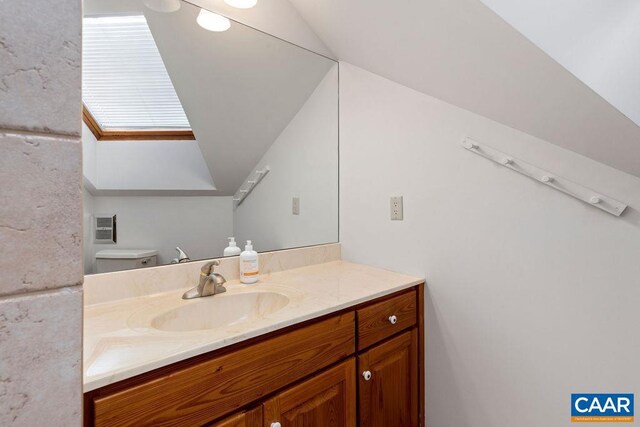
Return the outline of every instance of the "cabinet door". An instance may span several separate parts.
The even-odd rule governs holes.
[[[355,358],[349,360],[277,395],[264,403],[264,427],[276,426],[287,427],[356,427],[356,381]]]
[[[262,427],[262,407],[258,407],[247,411],[233,415],[219,422],[213,424],[211,427]]]
[[[359,393],[360,427],[386,427],[393,426],[414,427],[418,426],[418,384],[417,343],[417,331],[413,329],[371,349],[359,356],[358,362],[360,389]]]

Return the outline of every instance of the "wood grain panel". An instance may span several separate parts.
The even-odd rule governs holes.
[[[413,289],[412,291],[357,310],[358,326],[358,350],[363,349],[407,328],[413,326],[416,322],[417,310],[416,306],[417,302],[416,293]],[[393,315],[396,316],[398,320],[396,324],[392,324],[388,318]]]
[[[100,126],[97,122],[94,117],[85,105],[83,105],[82,113],[83,121],[85,124],[93,134],[95,136],[96,140],[100,140],[102,136],[102,130]]]
[[[264,427],[270,427],[273,422],[280,422],[282,427],[356,427],[356,382],[355,359],[352,358],[333,368],[279,394],[264,403]]]
[[[387,427],[392,426],[417,427],[419,418],[418,401],[418,385],[419,379],[417,345],[417,332],[415,328],[369,350],[358,357],[360,427]],[[372,376],[367,382],[361,374],[365,371],[370,371]]]
[[[214,423],[209,427],[262,427],[263,413],[262,406],[260,406],[242,413],[236,414],[224,420],[219,422]]]
[[[95,426],[189,426],[198,425],[230,413],[239,408],[342,359],[355,352],[354,321],[354,312],[348,312],[293,331],[182,369],[147,382],[94,400]]]
[[[99,141],[141,141],[164,140],[176,140],[180,141],[185,140],[196,140],[193,132],[189,130],[177,130],[155,129],[149,129],[147,130],[102,130],[102,134]]]
[[[425,344],[425,315],[424,311],[425,301],[425,283],[418,285],[417,292],[418,316],[417,330],[418,332],[418,388],[419,423],[420,427],[424,427],[426,422],[425,413],[425,368],[424,364]]]
[[[95,137],[97,141],[135,140],[141,141],[146,140],[195,140],[195,136],[191,130],[150,129],[138,130],[123,129],[119,130],[108,129],[103,129],[85,105],[83,105],[82,116],[84,122]]]

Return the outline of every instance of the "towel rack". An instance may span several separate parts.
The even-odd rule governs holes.
[[[590,189],[565,178],[559,176],[522,160],[517,159],[489,146],[480,143],[466,136],[462,141],[462,146],[469,151],[540,182],[548,186],[580,200],[590,205],[616,216],[620,216],[627,207],[627,205],[603,194]]]
[[[262,169],[257,171],[253,174],[253,178],[246,181],[246,186],[242,186],[236,193],[233,198],[234,205],[234,209],[242,203],[246,198],[270,171],[270,166],[266,166]]]

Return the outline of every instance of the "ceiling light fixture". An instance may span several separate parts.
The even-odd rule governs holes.
[[[169,13],[174,12],[179,10],[181,6],[180,0],[144,0],[144,4],[149,8],[155,11],[165,13]]]
[[[222,32],[230,29],[231,23],[229,19],[225,17],[209,11],[202,8],[197,18],[197,23],[203,28],[207,30],[217,32]]]
[[[233,7],[241,9],[248,9],[253,7],[257,4],[257,0],[224,0],[226,4],[227,4]]]

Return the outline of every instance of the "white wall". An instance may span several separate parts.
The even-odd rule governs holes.
[[[148,141],[142,142],[114,141],[109,143],[99,144],[97,153],[98,167],[97,173],[99,186],[103,189],[164,190],[211,190],[215,189],[212,179],[197,142],[193,141]]]
[[[83,254],[84,274],[91,274],[93,271],[93,263],[95,251],[93,245],[93,215],[95,211],[94,208],[94,200],[93,196],[86,187],[83,190],[82,201],[83,199]]]
[[[341,62],[340,101],[341,238],[344,259],[426,276],[426,374],[427,424],[431,426],[521,426],[568,425],[571,392],[640,392],[640,343],[635,326],[640,323],[640,213],[640,180],[525,134]],[[619,219],[472,154],[459,146],[463,135],[474,138],[630,204],[629,211]],[[404,195],[404,222],[389,221],[389,199],[390,195]]]
[[[93,197],[93,214],[117,214],[117,244],[92,244],[89,252],[85,249],[85,273],[91,272],[92,264],[87,265],[87,259],[94,260],[95,252],[104,249],[159,249],[158,264],[170,263],[177,254],[174,247],[179,246],[194,260],[221,256],[227,242],[227,237],[232,235],[233,225],[232,201],[230,197],[201,196],[203,197]],[[90,207],[86,202],[85,196],[85,207]],[[85,220],[89,214],[85,211]]]
[[[640,127],[628,118],[478,0],[417,0],[397,2],[386,0],[290,0],[339,60],[351,63],[399,83],[497,121],[608,165],[640,177]],[[553,0],[507,0],[516,9],[530,3],[532,8],[544,8],[552,14],[566,3],[580,3],[580,7],[598,1],[603,4],[602,8],[619,8],[608,3],[628,3],[633,0],[572,0],[558,1],[549,6]],[[612,43],[630,53],[630,61],[639,61],[638,49],[629,33],[629,39]],[[622,68],[622,63],[615,61],[620,67],[610,81],[636,68]],[[610,41],[605,41],[607,51],[614,53]],[[537,14],[525,14],[526,19]]]
[[[193,140],[181,141],[111,141],[99,142],[83,122],[82,129],[83,153],[83,175],[98,191],[180,191],[184,194],[198,192],[215,192],[215,187],[212,178],[197,141]]]
[[[97,181],[97,162],[96,153],[98,148],[96,139],[84,122],[82,124],[82,133],[81,137],[82,143],[82,159],[83,177],[88,180],[90,185],[95,188]]]
[[[234,233],[237,241],[242,247],[247,239],[251,239],[257,251],[272,250],[333,242],[338,241],[338,65],[336,64],[326,75],[301,109],[265,154],[254,170],[269,166],[271,171],[255,188],[234,212]],[[292,215],[292,197],[300,197],[300,215]]]
[[[640,125],[640,45],[640,3],[636,0],[620,0],[613,2],[606,0],[543,0],[525,1],[499,0],[481,0],[510,24],[570,71],[637,124]]]

